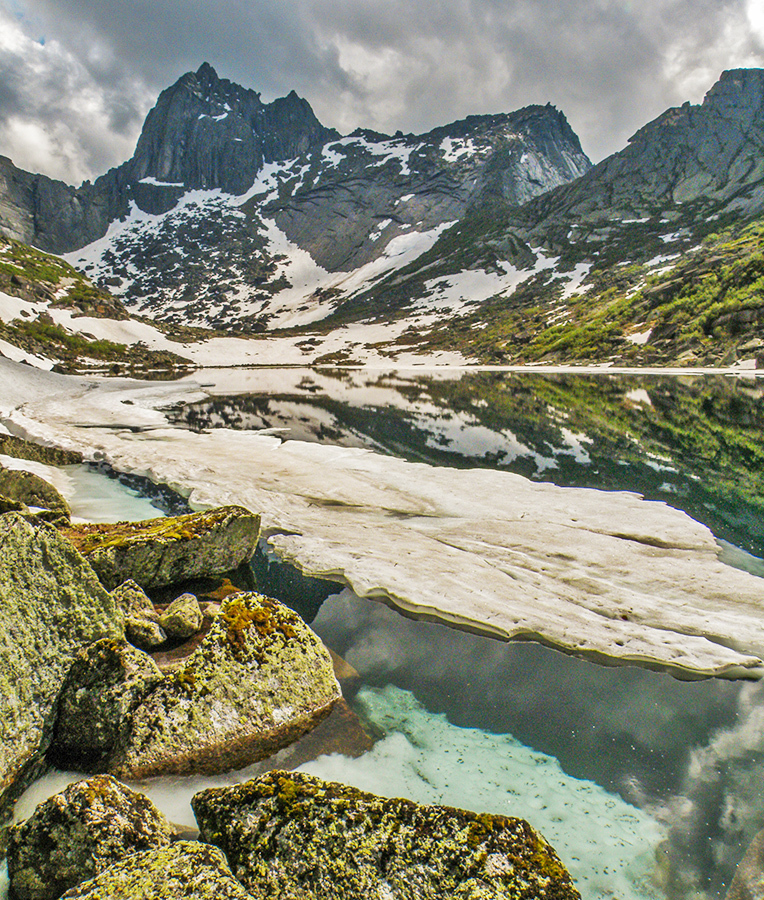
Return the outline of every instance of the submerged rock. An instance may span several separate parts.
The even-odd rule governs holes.
[[[154,688],[149,691],[135,711],[131,731],[109,770],[119,777],[141,778],[170,773],[215,773],[246,766],[292,743],[322,720],[341,696],[328,651],[297,614],[277,602],[251,592],[228,596],[200,645]]]
[[[185,593],[174,600],[159,618],[159,623],[169,638],[180,641],[186,640],[199,632],[202,626],[204,617],[197,598],[193,594]]]
[[[273,772],[239,786],[204,790],[191,801],[200,827],[200,838],[222,847],[234,873],[254,898],[282,897],[286,900],[336,898],[360,900],[375,896],[387,900],[439,900],[444,897],[476,900],[545,898],[549,900],[579,900],[579,895],[556,853],[526,821],[497,815],[481,814],[440,806],[423,806],[404,799],[389,799],[301,773]]]
[[[101,638],[123,639],[122,616],[86,561],[51,525],[26,521],[18,512],[0,514],[0,808],[7,801],[9,789],[17,782],[19,787],[47,749],[55,714],[55,702],[75,654],[84,646]]]
[[[11,829],[7,858],[11,896],[16,900],[55,900],[70,888],[95,875],[131,854],[151,848],[167,846],[174,832],[172,826],[144,795],[130,789],[108,776],[98,776],[74,784],[38,806],[34,814],[25,822]]]
[[[149,689],[161,681],[163,676],[151,658],[143,652],[127,643],[111,640],[102,640],[82,650],[77,654],[61,692],[49,757],[59,768],[90,772],[103,771],[107,766],[115,747],[123,743],[132,723],[133,713]]]
[[[0,495],[11,500],[16,501],[30,507],[34,507],[49,511],[58,522],[68,523],[71,513],[67,502],[55,487],[41,477],[31,472],[20,470],[10,469],[0,466]]]
[[[137,522],[77,525],[65,530],[65,534],[87,558],[106,587],[111,589],[131,578],[144,589],[178,583],[203,575],[219,574],[234,569],[253,555],[259,533],[260,518],[242,507],[226,506],[204,512]]]
[[[110,867],[95,877],[69,890],[61,900],[102,900],[106,898],[140,900],[251,900],[251,896],[233,876],[224,855],[218,848],[192,841],[179,841],[171,846],[136,853]]]

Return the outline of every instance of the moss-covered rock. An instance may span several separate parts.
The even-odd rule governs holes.
[[[151,600],[142,588],[130,578],[117,586],[111,593],[116,603],[125,615],[146,619],[150,621],[158,621],[158,615]]]
[[[202,626],[204,617],[198,601],[195,595],[188,593],[184,593],[173,601],[159,619],[159,623],[170,639],[180,641],[186,640],[199,632]]]
[[[222,573],[234,569],[253,555],[258,539],[260,518],[242,507],[226,506],[203,512],[139,522],[76,525],[65,530],[65,534],[87,558],[107,588],[111,589],[131,578],[145,589],[170,585],[198,577]]]
[[[55,487],[39,476],[29,471],[10,469],[0,466],[0,495],[7,498],[24,504],[29,507],[35,507],[49,511],[55,514],[55,519],[64,523],[69,521],[71,513],[67,502]]]
[[[171,846],[137,853],[112,866],[94,878],[81,884],[64,894],[63,900],[118,900],[191,900],[251,900],[251,896],[233,876],[224,855],[218,848],[192,841],[179,841]]]
[[[63,450],[58,448],[45,446],[10,435],[0,435],[0,454],[20,459],[25,459],[39,462],[49,465],[61,466],[83,463],[83,457],[81,453],[76,451]]]
[[[19,788],[46,750],[54,720],[55,702],[75,654],[84,646],[101,638],[123,639],[122,615],[85,560],[51,525],[31,522],[15,511],[0,515],[0,810],[7,802],[12,787]]]
[[[370,896],[390,900],[438,900],[445,897],[466,900],[539,900],[573,900],[580,897],[563,865],[548,843],[524,820],[437,806],[422,806],[407,800],[389,799],[304,774],[274,771],[244,785],[204,790],[193,798],[192,805],[200,826],[200,838],[223,848],[233,872],[254,898],[290,900],[342,898],[346,900],[367,900]]]
[[[108,776],[98,776],[75,784],[41,804],[30,818],[11,830],[7,857],[11,896],[16,900],[55,900],[68,890],[130,855],[151,848],[168,846],[174,832],[172,826],[144,795],[130,789]]]
[[[125,621],[125,631],[128,641],[136,647],[149,652],[157,649],[167,642],[167,635],[157,622],[130,616],[126,616]]]
[[[114,750],[124,739],[131,726],[134,711],[150,688],[162,681],[163,676],[151,658],[145,653],[127,643],[113,640],[101,640],[80,651],[75,658],[61,692],[49,755],[52,762],[60,768],[91,772],[103,771]]]
[[[212,773],[238,768],[266,757],[297,739],[324,718],[341,695],[328,652],[297,614],[278,602],[253,593],[239,593],[226,598],[209,631],[195,651],[147,695],[134,713],[132,731],[110,770],[119,777],[140,778],[169,773]]]
[[[143,650],[150,651],[155,649],[165,643],[168,636],[159,624],[159,616],[154,607],[153,603],[140,586],[133,579],[124,582],[112,591],[112,595],[125,616],[125,631],[127,639],[135,646]]]
[[[764,896],[764,831],[760,831],[755,837],[737,868],[732,882],[724,900],[757,900]]]

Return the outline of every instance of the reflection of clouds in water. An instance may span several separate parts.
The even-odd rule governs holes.
[[[410,621],[384,606],[345,592],[326,601],[312,626],[372,684],[394,683],[411,691],[430,712],[443,712],[453,724],[512,736],[529,747],[555,755],[567,775],[590,779],[659,817],[670,830],[661,855],[665,886],[670,897],[689,898],[688,885],[707,889],[729,883],[734,868],[764,820],[764,685],[716,680],[685,682],[637,668],[608,668],[572,658],[532,643],[506,644],[429,623]]]
[[[737,864],[756,835],[764,825],[764,684],[745,684],[738,696],[738,718],[734,725],[721,729],[703,746],[696,747],[691,753],[681,790],[682,796],[664,810],[662,817],[670,826],[669,839],[665,848],[673,889],[669,895],[678,899],[693,896],[693,889],[704,891],[707,896],[723,895]]]

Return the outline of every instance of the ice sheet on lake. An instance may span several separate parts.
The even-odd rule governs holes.
[[[537,639],[572,653],[669,669],[685,675],[761,676],[764,669],[764,621],[761,615],[762,580],[722,564],[712,533],[685,514],[635,495],[539,484],[510,473],[485,470],[454,470],[390,458],[368,451],[288,441],[253,432],[216,431],[200,435],[168,427],[159,407],[177,402],[190,385],[51,378],[48,398],[43,397],[45,374],[0,359],[0,376],[8,387],[2,402],[13,429],[102,457],[119,470],[144,475],[177,488],[197,506],[239,503],[261,514],[264,531],[279,555],[311,574],[344,581],[360,595],[382,598],[414,615],[428,617],[502,638]],[[28,378],[33,402],[11,410],[26,399]]]

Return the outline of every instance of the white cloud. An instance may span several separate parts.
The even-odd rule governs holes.
[[[75,184],[103,173],[110,166],[131,156],[142,118],[150,103],[150,94],[134,79],[131,96],[124,98],[116,91],[106,89],[95,80],[78,55],[55,39],[44,41],[30,37],[31,23],[19,18],[0,5],[0,152],[14,160],[18,166]]]

